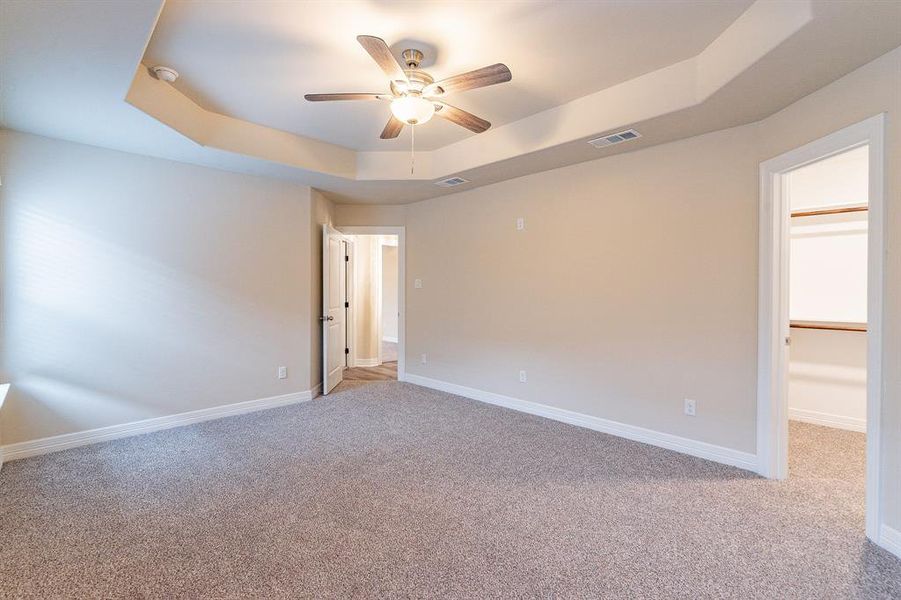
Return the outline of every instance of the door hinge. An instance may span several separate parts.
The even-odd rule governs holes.
[[[349,302],[345,302],[345,308],[349,308]]]
[[[345,354],[349,354],[349,348],[345,348]]]
[[[345,261],[348,262],[349,262],[349,256],[347,255],[345,255]]]

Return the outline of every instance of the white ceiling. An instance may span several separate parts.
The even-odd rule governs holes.
[[[438,79],[498,62],[507,63],[513,74],[513,82],[457,94],[449,101],[500,126],[699,54],[751,4],[751,0],[657,0],[454,2],[380,2],[352,0],[337,2],[196,2],[168,0],[144,57],[145,63],[170,65],[182,74],[175,86],[203,107],[225,115],[358,150],[404,150],[410,148],[409,128],[396,140],[378,139],[390,112],[385,102],[307,103],[302,98],[305,93],[342,92],[387,92],[387,78],[354,39],[361,33],[385,38],[397,57],[407,46],[421,49],[425,55],[424,68]],[[416,130],[416,148],[433,150],[475,134],[439,118]]]
[[[635,80],[563,104],[476,136],[460,129],[458,142],[421,156],[425,164],[432,153],[436,173],[458,174],[473,181],[463,189],[759,120],[901,44],[901,1],[762,0],[739,17],[739,22],[757,7],[804,5],[811,18],[786,30],[795,31],[738,70],[712,96],[663,113],[644,106],[675,95],[669,62],[678,60],[673,48],[695,55],[717,33],[711,24],[708,38],[679,29],[677,15],[668,20],[666,43],[647,26],[639,36],[626,22],[630,13],[644,14],[648,2],[558,3],[533,15],[530,33],[524,34],[533,3],[479,2],[498,36],[509,30],[518,34],[495,45],[487,57],[470,30],[433,27],[428,23],[456,22],[448,5],[428,3],[368,3],[359,17],[351,14],[346,37],[333,23],[321,24],[322,14],[334,14],[336,2],[242,2],[197,3],[199,9],[215,3],[203,29],[194,32],[197,47],[215,45],[205,40],[227,25],[281,41],[261,45],[290,47],[258,61],[259,84],[239,86],[262,106],[269,106],[276,91],[259,91],[269,77],[289,86],[292,80],[281,75],[291,53],[313,55],[295,58],[311,65],[333,61],[381,83],[380,71],[357,46],[354,36],[361,32],[381,35],[391,42],[414,36],[412,24],[443,33],[428,40],[438,48],[455,48],[446,59],[441,52],[433,71],[436,77],[502,60],[512,67],[515,81],[491,89],[470,91],[459,95],[461,107],[476,108],[462,101],[482,102],[480,95],[522,83],[525,97],[585,94],[562,85],[539,95],[528,81],[540,67],[567,81],[581,82],[588,72],[599,87],[651,68],[638,89]],[[319,188],[336,201],[391,204],[410,202],[458,191],[435,187],[428,178],[409,179],[409,148],[403,140],[396,152],[345,153],[357,166],[356,176],[280,162],[255,151],[229,150],[228,144],[198,144],[148,111],[125,102],[163,5],[162,0],[109,1],[105,0],[0,0],[0,127],[141,154],[296,181]],[[572,51],[565,23],[572,11],[594,10],[611,5],[626,21],[602,20],[581,32],[588,48],[595,28],[600,41],[621,33],[635,48],[614,60],[597,45],[586,55]],[[588,137],[609,131],[604,119],[613,127],[635,126],[644,136],[639,140],[599,151],[584,143]],[[348,120],[361,104],[335,104],[336,119],[312,119],[326,134]],[[645,117],[628,116],[630,104],[612,101],[596,104],[621,87],[630,89]],[[325,81],[323,88],[285,90],[284,96],[296,94],[297,102],[284,100],[285,111],[311,108],[299,96],[309,91],[342,91]],[[504,97],[475,110],[498,125],[508,101]],[[780,17],[759,23],[750,40],[758,40],[785,23]],[[382,15],[399,5],[419,12],[416,19],[394,21]],[[297,22],[321,22],[301,43],[292,34]],[[532,38],[565,40],[540,46],[527,66],[519,65],[520,56],[531,56]],[[741,47],[724,50],[714,42],[710,59],[741,56]],[[240,82],[242,71],[230,71],[226,60],[217,67],[227,75],[212,81]],[[270,10],[303,10],[294,17],[273,23]],[[212,90],[202,90],[210,107],[224,110]],[[374,143],[387,115],[381,113],[371,126]],[[226,41],[202,53],[230,52]],[[195,78],[184,65],[173,63],[191,83]],[[298,136],[287,145],[298,148],[311,148]],[[258,9],[237,17],[235,5]],[[364,81],[349,81],[347,89],[362,90]],[[378,180],[359,176],[367,164],[366,174],[383,174]],[[449,124],[435,121],[436,143],[439,128]],[[709,9],[716,3],[698,3]]]

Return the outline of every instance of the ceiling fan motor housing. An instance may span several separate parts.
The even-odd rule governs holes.
[[[392,93],[398,96],[403,95],[409,91],[422,92],[424,88],[434,82],[434,78],[424,71],[416,69],[405,69],[404,72],[406,75],[409,83],[405,82],[392,81],[390,85]]]
[[[423,54],[421,51],[414,49],[407,49],[402,52],[402,56],[405,64],[408,69],[417,69],[423,60]]]

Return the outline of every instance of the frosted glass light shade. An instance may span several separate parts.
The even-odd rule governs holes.
[[[397,119],[411,125],[415,125],[424,123],[431,119],[435,111],[433,103],[419,96],[406,96],[392,100],[390,107],[392,112]]]

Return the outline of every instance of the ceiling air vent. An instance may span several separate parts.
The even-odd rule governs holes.
[[[435,185],[442,187],[453,187],[462,184],[470,182],[462,177],[452,177],[447,179],[436,182],[435,181]]]
[[[594,139],[587,142],[597,148],[600,148],[616,144],[641,137],[641,134],[633,129],[629,129],[624,131]]]

